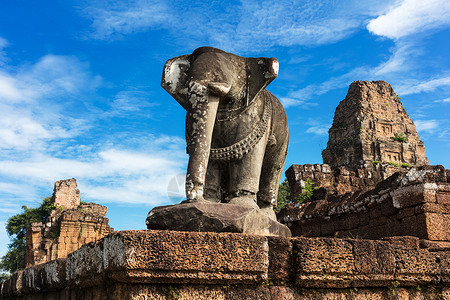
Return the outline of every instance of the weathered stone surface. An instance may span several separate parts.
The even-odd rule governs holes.
[[[30,228],[27,229],[26,266],[30,266],[60,258],[64,258],[70,253],[78,249],[85,244],[100,239],[113,231],[108,224],[108,220],[105,216],[107,212],[107,207],[93,203],[80,203],[79,195],[79,191],[76,187],[76,179],[58,181],[55,184],[55,190],[52,198],[57,208],[51,212],[44,223],[32,223]]]
[[[265,285],[255,286],[233,285],[225,286],[209,285],[137,284],[122,284],[118,283],[111,286],[64,290],[55,292],[43,292],[35,295],[15,296],[7,299],[39,300],[56,299],[82,299],[105,300],[131,300],[154,299],[177,299],[181,300],[202,299],[230,299],[234,300],[247,299],[264,299],[283,300],[300,299],[304,300],[333,299],[339,300],[356,299],[378,300],[403,299],[449,299],[450,291],[447,287],[433,286],[403,287],[397,287],[394,282],[389,288],[348,288],[344,289],[298,288],[290,286],[279,286]]]
[[[303,170],[308,169],[307,165],[293,165],[287,169],[286,174],[290,188],[292,197],[297,198],[302,191],[303,193],[307,181],[311,182],[316,189],[313,193],[311,200],[324,200],[341,197],[345,197],[349,198],[355,195],[361,194],[374,188],[376,182],[372,179],[373,170],[356,169],[356,173],[344,167],[342,167],[331,170],[328,164],[324,164],[319,167],[322,171],[308,172]]]
[[[346,98],[337,106],[332,126],[329,131],[329,140],[326,149],[322,152],[323,160],[333,168],[341,166],[357,169],[365,165],[371,166],[373,161],[380,163],[405,163],[415,166],[429,165],[428,160],[425,155],[425,147],[418,134],[414,124],[406,112],[402,104],[390,85],[383,81],[355,81],[350,86]]]
[[[97,285],[107,277],[124,282],[138,282],[183,283],[190,282],[194,283],[203,282],[216,283],[227,282],[256,283],[266,279],[268,267],[268,247],[267,240],[263,237],[238,234],[220,234],[192,232],[158,231],[121,231],[113,234],[96,243],[87,244],[67,257],[67,272],[66,279],[71,285],[90,286]]]
[[[268,237],[269,253],[269,263],[268,278],[270,278],[272,284],[284,284],[288,282],[292,282],[292,279],[294,275],[294,270],[293,266],[294,264],[293,247],[292,240],[287,238],[279,237],[274,237],[270,236],[272,237]]]
[[[146,222],[148,229],[155,229],[185,231],[216,232],[231,232],[262,235],[272,235],[290,237],[291,235],[290,230],[284,225],[275,220],[261,210],[257,208],[226,203],[214,203],[207,201],[190,203],[184,203],[176,205],[156,207],[149,212]]]
[[[385,286],[392,282],[394,278],[395,269],[396,265],[393,247],[386,243],[379,241],[375,241],[359,240],[355,239],[350,241],[353,246],[353,250],[355,261],[355,268],[356,274],[353,285],[362,286],[368,284],[365,282],[370,281],[370,285],[375,286]]]
[[[450,215],[450,205],[438,201],[437,195],[445,193],[449,189],[447,181],[447,171],[441,166],[425,166],[421,167],[414,167],[405,172],[396,173],[387,179],[380,182],[373,188],[363,193],[357,192],[340,195],[336,192],[335,194],[329,194],[323,199],[313,199],[297,206],[289,205],[278,213],[278,219],[291,229],[293,236],[313,236],[320,237],[327,236],[354,237],[376,239],[387,237],[409,235],[417,238],[438,241],[450,241],[450,227],[448,219]],[[298,166],[292,166],[291,172],[298,172]],[[343,169],[338,172],[343,173]]]
[[[252,197],[260,208],[276,207],[277,193],[286,157],[289,139],[287,117],[281,102],[265,89],[278,75],[278,60],[274,58],[246,58],[211,47],[200,47],[192,53],[169,59],[164,66],[161,86],[186,109],[186,139],[189,158],[186,179],[186,196],[189,201],[201,201],[205,199],[215,202],[231,202],[236,199]]]
[[[347,287],[351,286],[351,281],[355,272],[355,267],[353,251],[353,246],[349,241],[340,239],[311,239],[299,238],[294,241],[294,252],[296,256],[296,277],[295,284],[304,287]]]
[[[85,245],[66,258],[32,267],[17,273],[10,279],[1,284],[1,299],[93,299],[97,300],[122,299],[326,299],[391,299],[396,295],[405,299],[448,299],[450,283],[450,251],[419,249],[412,243],[399,243],[394,239],[382,241],[330,238],[291,238],[269,237],[230,233],[214,233],[141,230],[116,232],[96,242]]]
[[[442,251],[450,251],[450,241],[432,241],[424,239],[425,240],[420,240],[420,247],[426,249],[431,252]]]
[[[54,186],[54,190],[52,198],[52,202],[55,206],[60,207],[64,209],[70,209],[78,207],[80,204],[80,192],[77,188],[77,183],[75,178],[70,179],[57,181],[56,181]]]

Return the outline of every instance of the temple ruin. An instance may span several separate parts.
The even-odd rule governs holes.
[[[340,102],[335,112],[333,123],[329,131],[329,140],[326,148],[322,153],[324,163],[334,168],[343,166],[352,169],[366,168],[372,164],[387,163],[409,166],[421,166],[430,164],[425,155],[425,147],[418,134],[415,125],[408,115],[398,96],[388,82],[380,81],[355,81],[350,86],[346,98]]]
[[[223,232],[203,232],[200,225],[196,231],[150,230],[117,231],[97,240],[111,231],[104,219],[105,207],[80,203],[75,180],[57,182],[53,198],[56,206],[61,207],[52,213],[47,224],[35,224],[31,230],[29,247],[31,255],[29,267],[16,273],[8,280],[0,284],[1,299],[22,299],[26,300],[61,299],[129,300],[156,299],[450,299],[450,171],[441,166],[429,166],[424,147],[412,121],[389,84],[382,81],[357,81],[351,84],[347,96],[337,108],[327,147],[323,152],[324,164],[292,165],[286,172],[293,198],[313,186],[312,198],[302,203],[289,203],[278,215],[278,220],[289,227],[293,237]],[[91,239],[81,239],[81,231],[91,233]],[[60,230],[58,238],[51,237],[56,228]],[[75,240],[70,251],[66,247]],[[237,218],[236,224],[246,223]],[[81,242],[90,242],[80,247]]]
[[[26,241],[26,252],[25,263],[27,267],[47,262],[55,259],[64,258],[69,254],[78,249],[85,244],[100,239],[114,231],[108,224],[109,220],[105,216],[107,212],[107,207],[93,203],[82,203],[80,200],[80,192],[77,188],[77,184],[76,179],[72,179],[57,181],[55,184],[51,202],[55,207],[47,218],[45,223],[38,222],[32,223],[30,228],[27,228]]]
[[[309,184],[315,187],[311,199],[298,205],[288,205],[278,216],[280,221],[289,226],[294,236],[327,237],[353,237],[369,239],[379,239],[398,236],[411,236],[419,239],[421,247],[450,249],[450,171],[441,166],[430,166],[425,154],[424,144],[420,139],[413,123],[390,85],[383,81],[355,81],[350,86],[347,96],[337,107],[332,126],[329,131],[329,140],[326,149],[322,152],[324,164],[308,165],[292,165],[286,172],[293,199],[297,198]]]

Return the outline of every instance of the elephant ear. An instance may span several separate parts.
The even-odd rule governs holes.
[[[262,90],[276,78],[278,74],[279,65],[277,58],[248,58],[247,61],[247,106],[258,94]]]
[[[190,66],[189,58],[190,60],[190,55],[184,55],[167,60],[164,67],[161,85],[183,108],[187,109],[187,102],[186,98],[187,88],[187,71]]]

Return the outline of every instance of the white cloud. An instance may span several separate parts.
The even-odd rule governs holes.
[[[312,102],[307,102],[303,100],[289,97],[279,97],[280,102],[282,103],[285,109],[289,107],[300,106],[303,108],[308,108],[312,106],[316,106],[319,104]]]
[[[435,120],[418,120],[414,121],[415,125],[416,125],[417,131],[422,132],[429,132],[431,133],[435,131],[439,125],[439,122]]]
[[[450,76],[444,75],[443,77],[431,79],[426,81],[424,80],[411,80],[398,86],[397,89],[398,93],[402,95],[416,94],[424,92],[430,92],[434,91],[439,88],[446,87],[450,86]]]
[[[79,97],[94,90],[101,84],[101,78],[90,74],[87,63],[83,63],[73,56],[61,56],[49,54],[41,58],[34,64],[16,67],[9,66],[0,71],[0,149],[21,150],[28,149],[34,151],[40,150],[51,140],[72,137],[78,134],[86,128],[86,122],[75,117],[70,109],[80,104]],[[57,100],[64,99],[64,101],[53,101]]]
[[[417,47],[414,43],[403,41],[397,41],[391,55],[387,61],[372,69],[372,73],[377,76],[390,75],[394,72],[403,72],[409,70],[414,64],[415,59],[421,52],[420,47]]]
[[[343,39],[354,33],[368,17],[384,12],[389,1],[366,1],[364,6],[355,1],[338,2],[334,1],[293,1],[288,5],[281,1],[269,1],[243,0],[241,7],[229,10],[233,15],[228,16],[235,20],[236,27],[225,27],[217,23],[212,24],[217,30],[211,32],[210,38],[213,45],[224,48],[230,51],[236,51],[255,52],[255,50],[267,49],[273,46],[316,45],[329,44]]]
[[[385,36],[395,39],[395,44],[388,59],[376,66],[359,66],[339,76],[330,78],[322,83],[311,84],[299,90],[289,92],[287,97],[304,100],[310,99],[317,95],[321,95],[335,89],[347,87],[353,80],[384,80],[390,82],[395,88],[396,92],[402,95],[416,94],[424,92],[431,92],[437,89],[450,86],[450,78],[446,71],[434,78],[427,78],[426,75],[421,75],[420,71],[428,71],[423,69],[423,60],[428,58],[423,44],[431,42],[417,37],[411,39],[410,34],[424,31],[450,24],[450,18],[444,16],[450,15],[450,2],[437,0],[426,1],[408,0],[399,1],[395,6],[387,8],[387,12],[369,22],[367,29],[374,34]]]
[[[101,85],[102,79],[100,76],[94,76],[89,73],[89,65],[72,56],[63,56],[50,54],[44,56],[36,63],[29,68],[26,68],[17,73],[17,78],[18,86],[23,91],[22,94],[35,99],[45,97],[47,98],[56,96],[60,97],[64,95],[78,95],[82,93],[91,92]]]
[[[137,90],[124,90],[126,91],[121,91],[114,96],[114,99],[110,102],[111,109],[105,112],[103,115],[104,118],[119,117],[124,117],[128,118],[132,114],[139,114],[143,117],[151,117],[148,113],[148,108],[160,105],[158,103],[149,101],[151,98],[149,93],[143,91]]]
[[[320,125],[318,126],[313,126],[309,127],[306,131],[306,133],[311,133],[317,135],[326,135],[328,134],[329,126],[324,125]]]
[[[8,108],[0,113],[0,149],[15,149],[20,150],[29,148],[37,145],[46,140],[57,137],[57,135],[47,130],[39,123],[27,116],[19,114],[18,112],[14,111],[8,113]]]
[[[4,101],[7,100],[11,101],[18,100],[22,97],[22,94],[18,87],[18,83],[16,79],[9,75],[4,73],[0,73],[0,99]]]
[[[300,100],[287,97],[280,97],[279,99],[280,101],[283,105],[285,109],[289,107],[298,106],[302,104],[304,102]]]
[[[341,3],[331,0],[318,2],[311,0],[290,2],[288,6],[283,2],[271,0],[262,1],[250,0],[243,0],[237,3],[223,2],[201,2],[173,1],[169,2],[140,0],[124,3],[117,1],[95,1],[83,10],[83,15],[92,20],[92,30],[91,37],[98,39],[112,39],[133,33],[151,30],[166,30],[188,42],[193,43],[188,48],[198,46],[199,41],[207,41],[210,45],[230,51],[251,52],[258,52],[276,45],[286,46],[299,45],[318,45],[336,42],[348,36],[357,30],[369,18],[384,12],[392,1],[386,0],[368,0],[362,5],[357,0],[352,0]]]
[[[0,190],[9,200],[0,199],[0,213],[18,212],[18,203],[42,198],[37,192],[51,187],[54,181],[73,177],[77,178],[84,197],[91,200],[137,203],[158,204],[167,199],[167,185],[171,178],[183,171],[186,162],[185,143],[181,138],[164,136],[154,136],[124,132],[111,133],[111,137],[105,136],[93,142],[78,136],[87,129],[93,127],[99,118],[103,120],[108,117],[140,112],[155,104],[149,103],[147,93],[136,90],[128,90],[117,93],[108,112],[97,109],[93,112],[82,110],[86,107],[81,102],[85,96],[94,97],[96,88],[102,84],[102,77],[91,74],[88,63],[82,62],[74,56],[45,55],[35,63],[16,67],[8,66],[0,71]]]
[[[330,124],[326,124],[322,121],[315,119],[310,119],[305,123],[310,126],[306,131],[306,133],[314,134],[319,136],[328,135],[328,131],[331,126]]]
[[[350,83],[361,78],[365,78],[369,77],[370,72],[370,68],[358,67],[342,75],[336,77],[332,77],[324,82],[315,84],[311,84],[299,90],[296,90],[289,92],[288,96],[297,99],[304,101],[312,98],[316,95],[322,95],[332,90],[341,88],[348,87]]]
[[[436,100],[433,102],[438,103],[450,103],[450,97],[446,98],[440,100]]]
[[[129,34],[145,30],[156,27],[165,27],[167,23],[172,24],[173,17],[167,4],[162,1],[156,1],[138,0],[136,1],[129,1],[122,3],[118,1],[108,1],[104,3],[95,2],[88,7],[84,9],[84,13],[93,20],[92,27],[91,37],[98,39],[107,39],[111,37],[119,37],[125,34]]]
[[[140,151],[111,148],[96,153],[89,149],[85,156],[91,157],[89,160],[58,158],[51,155],[39,154],[29,160],[6,160],[0,161],[0,174],[5,177],[19,180],[32,181],[42,185],[62,179],[75,177],[79,179],[80,190],[83,186],[82,192],[90,199],[115,202],[144,203],[148,202],[156,204],[167,197],[167,186],[170,179],[183,171],[186,158],[184,151],[184,143],[180,138],[162,137],[150,138],[145,142],[155,146]],[[20,193],[20,189],[11,189],[10,193]]]
[[[367,29],[374,34],[387,37],[393,39],[398,39],[405,36],[450,24],[450,2],[446,0],[404,0],[400,5],[392,9],[385,14],[377,17],[369,22]]]
[[[34,186],[27,183],[8,182],[4,181],[0,181],[0,192],[4,195],[14,195],[14,199],[19,199],[23,202],[30,201],[36,193]],[[10,202],[9,200],[1,199],[0,197],[0,207],[10,209],[15,209],[17,213],[19,209],[21,204],[17,202]]]

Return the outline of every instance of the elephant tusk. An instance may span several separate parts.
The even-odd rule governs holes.
[[[213,94],[219,96],[225,96],[230,91],[231,87],[231,85],[226,83],[218,82],[213,82],[208,84],[209,91]]]

